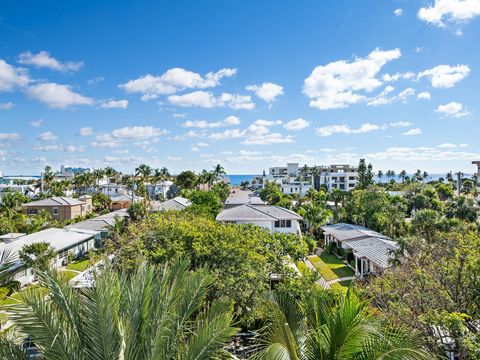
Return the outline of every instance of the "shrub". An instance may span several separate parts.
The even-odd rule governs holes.
[[[337,249],[336,247],[336,252],[338,256],[343,257],[345,257],[346,253],[346,250],[344,248],[338,247]]]

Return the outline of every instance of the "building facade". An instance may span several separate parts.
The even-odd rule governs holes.
[[[85,195],[78,198],[60,197],[53,197],[23,204],[25,212],[30,215],[35,215],[43,210],[49,212],[54,220],[70,220],[80,216],[85,216],[93,211],[92,201],[92,197],[88,195]]]

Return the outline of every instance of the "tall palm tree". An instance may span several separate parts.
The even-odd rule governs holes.
[[[396,359],[412,360],[421,359],[431,359],[430,355],[423,351],[412,335],[398,329],[394,329],[384,326],[368,312],[368,303],[360,300],[353,292],[349,291],[339,300],[334,300],[330,294],[323,290],[314,291],[302,304],[290,296],[275,294],[271,294],[266,303],[266,313],[269,318],[269,324],[261,335],[261,349],[255,357],[259,359],[305,360],[316,359],[322,360],[347,359]]]
[[[93,286],[79,291],[71,288],[66,280],[56,272],[39,272],[37,276],[46,296],[40,296],[31,290],[24,291],[20,303],[9,306],[10,319],[19,330],[30,337],[45,360],[84,360],[109,359],[139,360],[160,359],[211,359],[218,356],[225,344],[238,331],[231,326],[232,316],[225,304],[220,302],[204,305],[211,280],[204,272],[189,272],[189,261],[179,260],[159,269],[151,265],[142,264],[131,274],[119,274],[108,266],[102,273],[95,276]],[[8,353],[8,344],[0,341],[0,354]],[[8,360],[19,357],[1,357]]]
[[[384,176],[384,174],[382,170],[379,170],[377,174],[378,180],[379,178],[380,183],[382,183],[382,180]]]
[[[326,223],[332,215],[332,211],[323,206],[317,203],[308,203],[303,207],[299,209],[300,216],[301,214],[307,222],[308,229],[310,234],[313,235],[315,234],[318,228]]]
[[[405,170],[401,170],[401,171],[398,176],[399,176],[400,180],[401,178],[402,183],[404,183],[407,176],[407,172]]]
[[[216,180],[220,178],[223,178],[224,175],[226,175],[226,173],[223,167],[219,164],[216,164],[218,165],[214,166],[213,174],[214,174]]]
[[[339,203],[342,203],[345,197],[345,192],[339,189],[336,188],[335,187],[329,195],[329,197],[334,203],[334,221],[338,221],[339,219]]]

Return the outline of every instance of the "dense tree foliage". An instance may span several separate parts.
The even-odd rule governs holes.
[[[415,223],[417,236],[406,239],[402,243],[403,252],[400,264],[380,277],[373,278],[367,288],[368,293],[373,296],[373,305],[380,309],[380,314],[394,323],[420,331],[432,351],[440,355],[451,352],[462,359],[477,359],[480,354],[480,331],[478,325],[480,318],[480,240],[476,227],[472,232],[467,225],[460,225],[456,231],[444,232],[437,216],[430,210],[423,210],[422,215],[424,222],[420,227]]]
[[[36,243],[28,244],[23,246],[19,253],[19,257],[25,267],[37,269],[44,270],[48,269],[52,261],[55,256],[55,250],[51,247],[49,243],[45,242],[38,242]]]
[[[186,256],[190,258],[192,269],[207,267],[214,279],[209,296],[211,298],[227,299],[234,304],[235,314],[243,325],[250,323],[256,318],[256,306],[260,297],[269,285],[270,275],[274,273],[286,277],[291,276],[292,270],[285,264],[291,259],[295,260],[305,256],[307,249],[304,241],[295,235],[271,234],[267,231],[252,225],[220,224],[209,218],[186,212],[168,212],[154,215],[141,222],[130,225],[123,237],[123,245],[118,254],[118,265],[127,269],[134,269],[142,256],[154,263],[163,263],[177,256]]]

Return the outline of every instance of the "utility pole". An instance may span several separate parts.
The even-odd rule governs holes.
[[[456,173],[457,177],[457,195],[460,196],[461,190],[461,178],[463,175],[463,173],[459,171],[459,172]]]
[[[41,194],[45,193],[44,192],[44,174],[45,173],[41,172]]]
[[[135,176],[133,171],[132,176],[132,205],[135,201]]]

